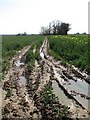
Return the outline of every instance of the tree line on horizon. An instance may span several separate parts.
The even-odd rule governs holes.
[[[45,35],[67,35],[69,30],[71,29],[70,26],[70,24],[69,23],[61,22],[58,20],[56,21],[54,21],[50,22],[48,26],[46,27],[42,26],[41,29],[41,30],[40,34]]]

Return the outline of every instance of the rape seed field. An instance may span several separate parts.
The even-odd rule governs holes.
[[[66,36],[68,35],[64,36],[61,35],[57,36],[48,36],[50,47],[51,51],[50,52],[56,59],[60,59],[61,60],[65,63],[66,62],[70,63],[72,66],[73,64],[77,67],[81,69],[79,70],[84,70],[89,71],[90,68],[88,59],[89,57],[89,49],[88,44],[89,38],[88,40],[88,35],[70,35]]]

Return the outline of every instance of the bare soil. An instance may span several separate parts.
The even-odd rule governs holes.
[[[63,83],[63,79],[67,79],[66,80],[71,78],[75,79],[76,78],[81,78],[85,80],[87,80],[88,76],[89,75],[85,74],[84,75],[73,67],[72,68],[68,65],[67,67],[62,65],[61,61],[58,61],[53,58],[53,57],[48,55],[47,50],[49,46],[49,44],[47,38],[48,37],[46,37],[41,47],[40,48],[40,55],[42,59],[38,61],[36,59],[35,62],[32,72],[30,74],[28,71],[25,64],[19,65],[21,66],[16,66],[15,64],[17,60],[21,61],[25,55],[28,50],[29,50],[31,46],[27,46],[17,53],[10,61],[10,67],[7,73],[4,78],[3,83],[3,92],[2,90],[3,95],[2,100],[3,98],[2,111],[2,118],[3,120],[7,119],[8,120],[12,120],[12,118],[24,118],[33,119],[35,118],[42,119],[43,117],[42,103],[40,101],[40,94],[42,94],[44,90],[44,87],[45,85],[53,80],[57,81],[65,90],[67,95],[70,97],[71,97],[71,106],[69,106],[70,108],[70,116],[73,118],[88,118],[88,114],[89,112],[87,109],[83,108],[83,105],[80,105],[76,99],[64,88]],[[22,77],[22,76],[26,78],[26,82],[25,85],[19,84],[20,77]],[[8,92],[10,92],[9,95],[11,95],[6,97],[6,96]],[[36,48],[32,51],[35,53],[36,52]],[[1,103],[0,101],[0,105],[1,107]],[[61,102],[60,105],[62,104]],[[1,92],[0,94],[1,96]]]

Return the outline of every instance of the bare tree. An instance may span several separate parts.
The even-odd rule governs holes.
[[[58,20],[56,21],[51,21],[53,22],[49,23],[49,26],[45,27],[41,27],[41,34],[46,35],[52,35],[50,34],[57,35],[67,35],[67,33],[70,29],[70,24],[68,23],[63,23]]]

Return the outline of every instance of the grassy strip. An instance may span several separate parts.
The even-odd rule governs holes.
[[[63,105],[60,104],[58,100],[58,96],[57,98],[53,92],[53,90],[51,86],[52,85],[47,84],[45,87],[44,91],[45,92],[41,93],[41,100],[42,98],[41,103],[43,103],[42,107],[41,111],[42,109],[42,113],[43,119],[52,119],[53,120],[57,119],[64,120],[62,119],[67,119],[70,117],[69,114],[70,116],[69,112],[69,108],[67,106]]]
[[[28,72],[31,72],[33,68],[35,61],[35,60],[39,61],[40,59],[39,51],[37,49],[35,53],[33,53],[33,50],[29,50],[26,55],[26,59],[25,63],[27,64],[27,68]]]
[[[43,43],[44,38],[42,37],[41,39],[38,39],[38,40],[34,41],[33,45],[31,46],[31,49],[27,52],[27,54],[26,54],[26,61],[25,61],[27,65],[27,70],[28,70],[28,72],[31,72],[33,68],[35,62],[35,60],[39,61],[41,59],[39,54],[39,49],[40,49],[41,44]],[[35,53],[33,53],[33,50],[36,49]],[[43,39],[42,38],[43,38]]]

